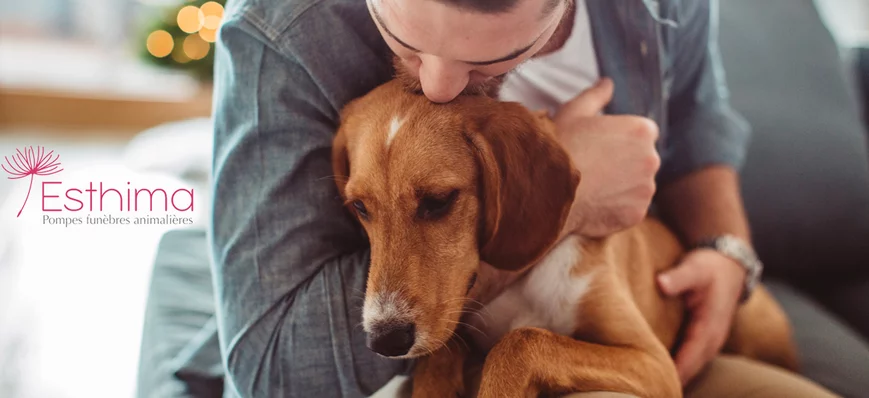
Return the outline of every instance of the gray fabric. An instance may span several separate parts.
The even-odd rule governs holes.
[[[154,264],[146,309],[137,380],[137,398],[204,397],[219,397],[223,388],[223,373],[217,337],[214,302],[211,275],[207,253],[205,232],[201,230],[177,230],[166,233],[160,241]]]
[[[869,267],[865,267],[863,274],[839,280],[818,284],[813,284],[810,288],[823,305],[838,316],[852,328],[869,340]]]
[[[869,390],[869,377],[865,377],[869,369],[869,341],[849,327],[819,304],[811,299],[802,292],[783,282],[775,280],[765,282],[769,289],[779,301],[791,320],[794,330],[794,335],[801,357],[801,373],[834,392],[847,397],[866,397]]]
[[[744,198],[758,252],[767,265],[768,273],[809,280],[858,272],[869,265],[869,164],[865,131],[853,93],[846,85],[847,78],[834,40],[826,28],[811,0],[728,0],[721,3],[721,48],[731,94],[731,104],[750,121],[753,131],[752,144],[742,173]]]
[[[752,124],[753,138],[742,174],[743,193],[756,247],[767,268],[766,276],[778,279],[771,283],[771,289],[791,317],[807,376],[836,392],[849,397],[865,396],[869,388],[869,345],[865,342],[869,335],[869,276],[869,157],[867,153],[866,131],[861,119],[858,104],[835,43],[811,0],[729,0],[722,3],[720,43],[731,95],[731,104]]]
[[[860,96],[862,101],[864,121],[868,128],[869,126],[869,43],[866,46],[855,49],[852,51],[854,67],[855,80],[860,88]]]

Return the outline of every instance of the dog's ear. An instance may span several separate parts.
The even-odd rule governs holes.
[[[568,155],[550,132],[546,131],[539,118],[517,103],[498,103],[496,111],[478,118],[475,127],[468,135],[468,139],[477,156],[480,169],[481,198],[482,206],[481,214],[480,255],[482,260],[500,269],[517,270],[540,258],[556,241],[564,225],[574,199],[580,176]]]
[[[338,129],[333,141],[331,156],[333,175],[333,179],[337,186],[341,198],[345,199],[345,187],[350,175],[350,169],[348,147],[347,127],[343,123]]]

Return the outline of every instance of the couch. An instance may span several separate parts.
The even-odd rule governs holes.
[[[765,280],[798,326],[796,332],[807,376],[845,396],[858,396],[869,391],[869,380],[865,373],[869,367],[869,299],[869,161],[866,130],[861,118],[858,85],[841,61],[840,51],[811,0],[722,0],[720,10],[720,44],[733,106],[750,122],[754,133],[747,162],[742,173],[742,188],[756,247],[767,268]],[[209,302],[198,302],[186,313],[172,312],[172,302],[184,299],[183,290],[194,288],[210,294],[205,234],[201,229],[169,232],[161,241],[153,275],[139,379],[141,385],[163,383],[170,389],[197,391],[198,396],[219,396],[222,386],[212,307]],[[186,328],[188,336],[178,335]]]

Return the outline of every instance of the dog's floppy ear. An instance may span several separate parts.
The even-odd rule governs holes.
[[[543,130],[536,116],[517,103],[499,103],[495,112],[479,117],[475,130],[468,133],[468,140],[476,153],[480,169],[482,212],[480,247],[480,258],[495,267],[507,270],[517,270],[540,258],[555,242],[561,231],[574,199],[580,176],[567,154],[556,140],[554,136]]]
[[[349,157],[347,145],[348,137],[345,129],[343,125],[339,127],[333,141],[331,155],[333,174],[333,179],[336,184],[341,197],[345,199],[345,187],[349,178],[350,172]]]

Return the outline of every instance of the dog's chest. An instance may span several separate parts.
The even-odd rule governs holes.
[[[572,275],[572,271],[577,263],[581,261],[580,238],[573,236],[566,238],[552,250],[524,277],[512,285],[477,314],[469,317],[468,323],[477,329],[471,333],[479,347],[488,350],[502,337],[511,330],[522,327],[540,327],[560,334],[569,335],[574,332],[577,324],[579,302],[589,289],[591,282],[591,275]]]

